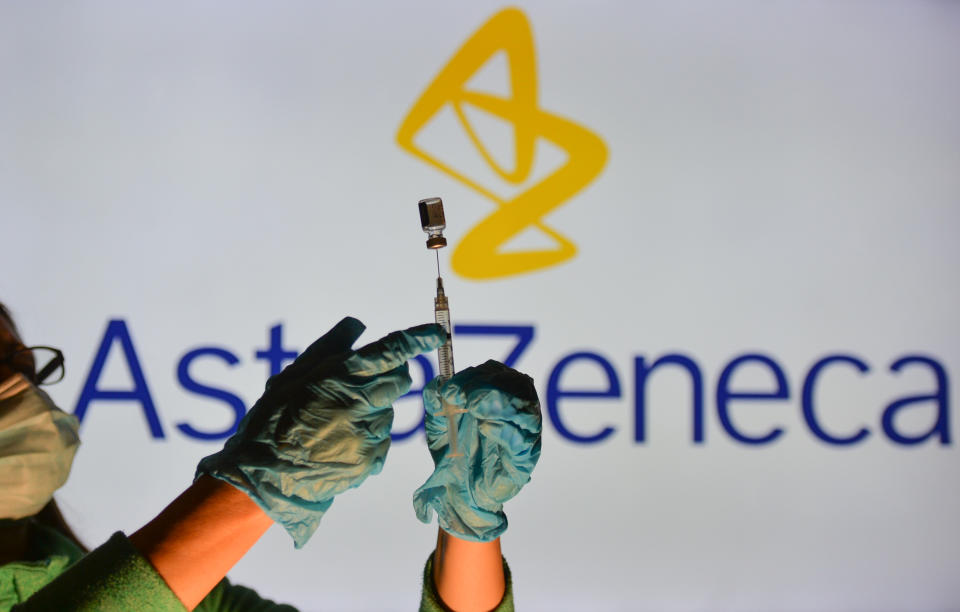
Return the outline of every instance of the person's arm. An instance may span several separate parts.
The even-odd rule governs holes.
[[[419,519],[427,523],[435,512],[440,526],[437,546],[427,566],[421,610],[432,610],[443,607],[459,612],[469,610],[513,610],[509,572],[501,555],[499,536],[508,528],[503,503],[514,497],[527,482],[540,456],[542,423],[538,398],[531,378],[497,362],[489,362],[461,371],[446,381],[433,379],[424,389],[425,427],[428,445],[434,462],[434,472],[414,494],[413,504]],[[449,438],[456,431],[458,452],[454,453]],[[459,419],[458,428],[449,427],[449,418]]]
[[[433,558],[432,570],[435,592],[447,607],[458,612],[485,612],[495,609],[504,597],[506,583],[505,579],[499,538],[488,542],[471,542],[453,536],[438,528],[438,539]]]
[[[201,460],[194,484],[153,520],[132,536],[131,543],[147,558],[187,608],[194,607],[275,521],[286,528],[298,549],[307,542],[338,493],[360,485],[369,475],[380,472],[390,443],[389,433],[393,418],[392,403],[411,387],[406,361],[441,344],[445,336],[437,325],[420,326],[394,333],[354,351],[351,347],[365,328],[358,320],[346,318],[312,345],[281,373],[271,378],[264,394],[246,416],[221,451]]]
[[[118,531],[105,543],[93,550],[13,610],[17,612],[44,612],[51,610],[66,612],[99,612],[105,610],[154,610],[168,612],[193,609],[205,612],[296,612],[295,608],[259,597],[255,591],[220,578],[264,531],[260,508],[254,504],[251,508],[232,486],[207,477],[201,477],[169,506],[130,539]]]
[[[347,317],[309,347],[292,364],[268,381],[265,393],[248,412],[222,450],[201,460],[194,483],[162,512],[129,539],[119,532],[25,602],[24,610],[132,610],[194,608],[275,521],[286,528],[298,549],[308,541],[337,494],[359,485],[369,476],[380,472],[389,446],[393,415],[392,404],[411,387],[407,360],[442,345],[446,335],[435,323],[394,333],[356,350],[351,347],[365,328],[358,320]]]
[[[273,521],[248,495],[226,483],[204,475],[199,478],[156,517],[128,538],[134,547],[148,560],[187,609],[193,609],[268,529]]]

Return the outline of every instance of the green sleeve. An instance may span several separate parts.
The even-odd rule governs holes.
[[[433,554],[431,554],[426,563],[423,574],[422,593],[419,612],[449,612],[448,608],[443,604],[439,596],[435,591],[432,575],[432,568]],[[505,581],[505,592],[503,598],[499,604],[492,612],[514,612],[512,585],[512,576],[505,559],[503,559],[503,566]]]
[[[121,532],[117,532],[103,545],[92,551],[20,605],[14,606],[13,610],[21,612],[57,610],[62,612],[85,611],[171,611],[181,612],[186,610],[149,562],[138,552]]]
[[[297,612],[296,608],[283,604],[277,604],[269,600],[263,599],[253,590],[244,586],[231,584],[225,577],[200,603],[193,612]]]
[[[57,610],[62,612],[117,611],[186,612],[185,608],[150,563],[136,550],[123,533],[117,532],[106,543],[89,553],[23,603],[12,608],[17,612],[25,612]],[[295,608],[262,599],[252,589],[232,584],[224,578],[194,610],[201,612],[296,612]]]

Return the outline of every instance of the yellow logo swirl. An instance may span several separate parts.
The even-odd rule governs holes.
[[[571,241],[543,223],[542,217],[568,200],[594,179],[606,164],[607,150],[602,139],[583,127],[538,108],[536,72],[532,33],[527,17],[519,9],[509,8],[494,15],[462,46],[415,103],[398,130],[397,141],[400,147],[472,188],[498,205],[498,209],[468,232],[453,252],[452,268],[466,278],[489,279],[530,272],[566,261],[576,254],[576,247]],[[449,102],[473,145],[499,177],[511,185],[519,185],[529,178],[534,165],[535,142],[539,136],[546,139],[566,152],[567,160],[552,173],[512,198],[502,197],[414,144],[417,133]],[[463,109],[466,102],[512,124],[514,141],[515,166],[511,169],[501,167],[477,136]],[[508,60],[511,97],[507,98],[464,88],[467,82],[498,51],[505,51]],[[554,240],[555,248],[502,251],[501,246],[532,225]]]

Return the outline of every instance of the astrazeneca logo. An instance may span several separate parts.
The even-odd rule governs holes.
[[[525,15],[519,9],[509,8],[494,15],[462,46],[426,89],[403,121],[397,134],[397,142],[403,149],[466,185],[497,205],[497,210],[470,230],[455,248],[451,267],[461,276],[474,279],[490,279],[530,272],[558,264],[573,257],[577,249],[572,241],[543,223],[542,218],[575,195],[598,175],[606,163],[608,149],[599,137],[585,128],[541,109],[538,102],[535,57],[531,27]],[[495,186],[481,182],[460,168],[418,144],[418,137],[436,115],[451,108],[463,131],[496,178],[516,192],[506,196]],[[480,110],[512,125],[514,152],[513,168],[509,168],[498,162],[484,143],[470,117]],[[469,81],[499,52],[506,53],[510,91],[507,97],[472,89]],[[556,170],[531,184],[538,155],[537,139],[544,139],[565,153],[566,158]],[[553,247],[504,250],[503,246],[519,234],[534,227],[552,240]]]

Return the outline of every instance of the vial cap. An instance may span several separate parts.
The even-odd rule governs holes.
[[[435,236],[431,236],[427,239],[426,244],[428,249],[437,249],[442,248],[447,246],[447,242],[446,238],[441,235],[437,235]]]

